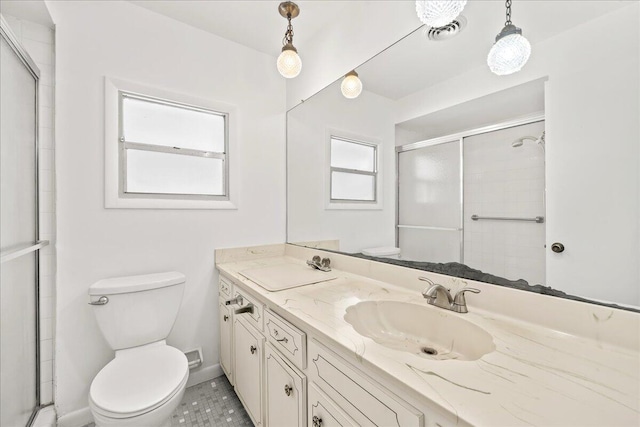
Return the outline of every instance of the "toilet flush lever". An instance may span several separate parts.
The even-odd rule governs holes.
[[[106,296],[101,296],[98,300],[87,303],[90,305],[106,305],[109,301],[108,297]]]

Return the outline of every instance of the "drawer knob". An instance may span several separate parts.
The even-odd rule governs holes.
[[[250,348],[251,354],[256,354],[254,353],[258,350],[257,349],[255,346],[251,346]]]
[[[313,427],[321,427],[322,423],[322,419],[317,416],[313,416],[312,421],[312,423]]]
[[[228,315],[224,315],[223,318],[225,322],[228,321],[229,317]]]
[[[293,389],[290,385],[286,384],[284,387],[285,394],[288,396],[291,396]]]

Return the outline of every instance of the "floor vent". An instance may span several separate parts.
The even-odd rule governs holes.
[[[196,349],[185,352],[188,361],[188,365],[190,370],[194,369],[202,365],[202,361],[203,359],[202,355],[202,351],[201,347]]]

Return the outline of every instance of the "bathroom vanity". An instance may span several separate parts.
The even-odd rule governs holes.
[[[634,312],[545,296],[288,244],[246,248],[216,250],[216,265],[219,271],[220,361],[225,372],[256,426],[330,426],[377,425],[381,426],[524,425],[638,425],[640,421],[640,315]],[[273,266],[297,274],[314,255],[331,257],[331,280],[271,292],[245,275],[258,268]],[[452,293],[467,286],[480,289],[480,295],[467,295],[468,313],[456,313],[427,304],[421,293],[427,285],[417,278],[424,277],[451,289]]]

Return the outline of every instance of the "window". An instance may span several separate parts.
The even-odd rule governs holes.
[[[226,198],[227,192],[226,180],[227,114],[170,101],[163,100],[123,91],[119,91],[120,192],[120,196],[135,197],[174,198],[178,196],[194,198]]]
[[[331,136],[330,141],[330,202],[373,203],[377,202],[377,145],[364,142]]]
[[[137,83],[105,77],[105,208],[147,209],[237,209],[238,187],[238,164],[229,158],[238,151],[236,134],[237,110],[235,106],[213,100],[141,85]]]

